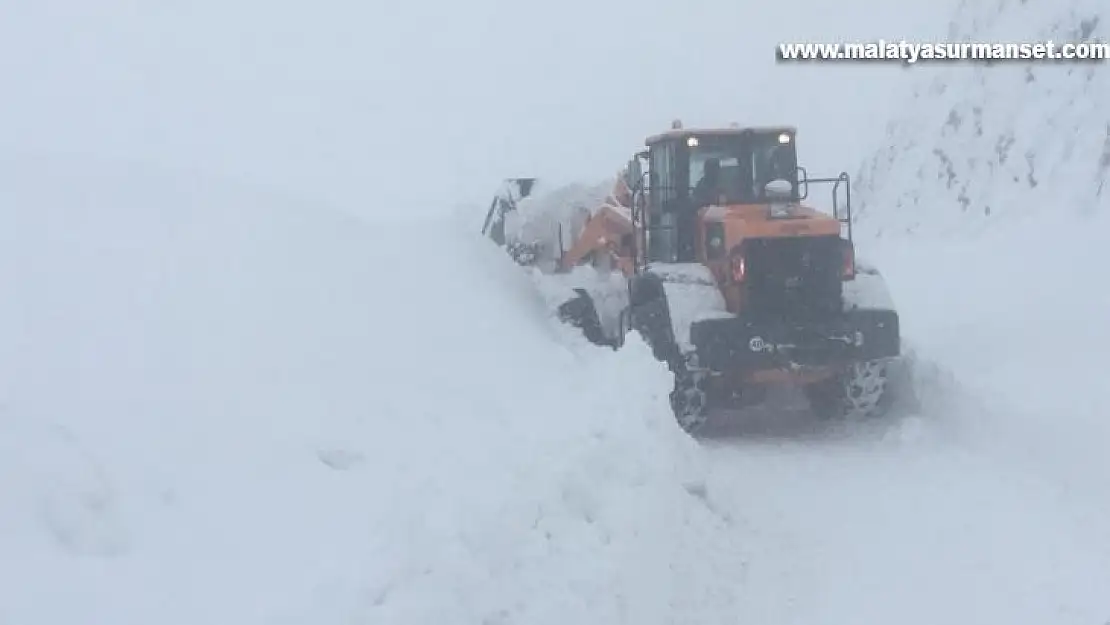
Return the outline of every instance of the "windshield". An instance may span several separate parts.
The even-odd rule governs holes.
[[[693,196],[701,202],[716,203],[723,194],[726,203],[759,203],[767,201],[765,190],[766,184],[779,178],[791,183],[795,199],[798,193],[796,155],[792,143],[780,143],[778,134],[746,136],[701,138],[696,145],[690,146],[690,166],[689,177]]]

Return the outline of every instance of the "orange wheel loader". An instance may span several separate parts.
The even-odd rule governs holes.
[[[620,323],[606,330],[599,321],[595,297],[582,288],[558,310],[563,320],[578,327],[596,344],[619,348],[627,332],[637,331],[675,376],[670,401],[680,427],[693,434],[706,422],[710,409],[719,402],[744,405],[762,402],[768,384],[791,384],[803,392],[815,414],[825,418],[882,416],[891,404],[890,366],[901,354],[900,320],[878,271],[857,261],[853,242],[850,179],[845,172],[834,178],[809,178],[797,158],[794,127],[737,127],[686,129],[676,120],[670,130],[650,137],[622,171],[611,193],[575,233],[561,232],[554,271],[567,273],[584,264],[623,274]],[[823,212],[806,203],[812,185],[831,185],[831,211]]]

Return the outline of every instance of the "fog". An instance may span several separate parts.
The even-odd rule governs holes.
[[[854,169],[873,146],[880,112],[892,107],[890,73],[913,73],[897,64],[776,64],[777,42],[928,38],[945,31],[936,7],[856,0],[834,6],[793,0],[759,4],[716,1],[673,4],[563,2],[531,5],[488,0],[464,4],[331,1],[316,3],[199,0],[187,3],[41,1],[9,4],[0,13],[0,148],[11,153],[116,161],[224,177],[366,215],[395,211],[435,213],[484,202],[504,176],[527,175],[562,181],[610,176],[648,136],[681,117],[687,124],[784,123],[799,125],[802,160],[815,174]]]

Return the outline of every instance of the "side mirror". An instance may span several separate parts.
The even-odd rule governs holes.
[[[806,168],[798,165],[797,170],[797,178],[799,182],[799,193],[800,199],[805,199],[808,195],[808,174]]]

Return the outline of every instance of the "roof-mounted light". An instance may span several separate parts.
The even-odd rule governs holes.
[[[671,127],[672,129],[677,130],[684,128],[680,119],[674,119],[672,122]]]
[[[778,142],[781,144],[789,144],[791,140],[790,134],[786,133],[781,133],[778,138]]]
[[[687,140],[687,146],[690,147],[696,147],[699,145],[699,141],[697,137],[690,136]]]

